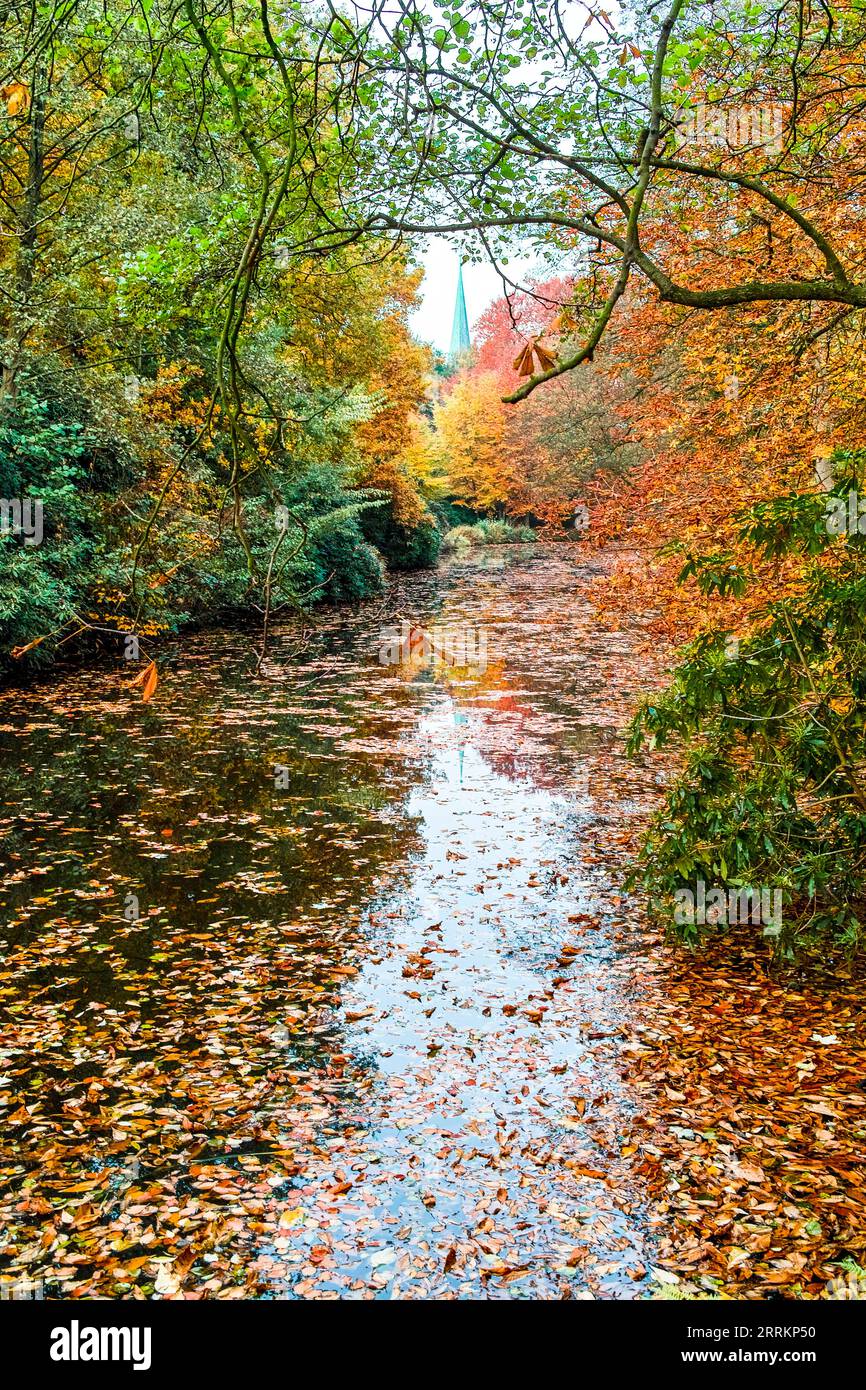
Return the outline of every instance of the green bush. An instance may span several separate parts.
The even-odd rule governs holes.
[[[139,571],[136,595],[129,593],[133,550],[155,496],[142,491],[132,509],[115,505],[111,495],[119,474],[128,482],[134,467],[121,442],[104,438],[91,426],[88,400],[80,396],[76,411],[59,397],[46,402],[24,384],[0,421],[0,497],[4,502],[4,521],[23,498],[41,501],[44,533],[39,545],[30,545],[6,523],[0,536],[0,672],[48,664],[61,641],[77,630],[79,617],[94,624],[79,640],[118,646],[111,630],[126,630],[135,616],[146,630],[176,632],[187,625],[245,613],[258,623],[263,600],[262,583],[279,537],[278,506],[290,518],[273,569],[272,607],[299,609],[323,601],[356,603],[382,590],[384,567],[379,554],[362,533],[364,516],[385,506],[385,497],[349,488],[335,465],[322,464],[304,470],[290,481],[288,469],[277,477],[277,491],[244,499],[244,528],[252,564],[237,533],[227,526],[220,537],[195,507],[207,505],[211,492],[204,465],[185,514],[173,508],[168,526],[156,529]],[[210,535],[213,543],[196,562],[188,559]],[[427,535],[417,537],[418,554],[431,545]],[[20,660],[12,653],[31,646]],[[154,584],[161,571],[169,577]]]
[[[290,485],[283,487],[282,496],[289,513],[301,523],[288,535],[286,544],[295,550],[306,536],[302,549],[284,575],[283,586],[287,600],[300,604],[320,601],[357,603],[381,590],[384,579],[384,567],[378,552],[365,538],[362,527],[365,515],[388,505],[384,494],[349,489],[334,468],[320,464],[306,471]]]
[[[34,642],[71,620],[86,602],[89,584],[95,571],[97,544],[87,511],[85,461],[88,450],[84,427],[23,388],[0,422],[0,497],[7,503],[24,500],[42,503],[42,543],[27,544],[24,536],[14,534],[8,519],[0,536],[0,669],[13,665],[9,650]],[[50,640],[36,647],[29,658],[35,666],[47,662],[51,652]]]
[[[462,504],[451,501],[432,501],[428,504],[440,531],[445,532],[464,525],[470,526],[480,519],[478,513]]]
[[[365,512],[361,522],[364,537],[377,549],[391,569],[402,571],[412,571],[435,566],[442,542],[441,533],[431,518],[423,521],[416,527],[407,527],[394,520],[392,509],[390,505]]]

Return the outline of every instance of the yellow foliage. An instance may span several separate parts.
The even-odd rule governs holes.
[[[434,410],[435,423],[447,461],[450,492],[455,499],[474,510],[486,512],[506,505],[516,483],[513,453],[508,433],[506,412],[509,408],[503,404],[498,376],[493,372],[460,379],[449,394]]]

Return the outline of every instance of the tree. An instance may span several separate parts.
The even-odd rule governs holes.
[[[192,617],[224,609],[271,612],[340,591],[356,599],[381,582],[381,562],[360,531],[360,515],[399,501],[408,538],[426,512],[399,459],[426,382],[427,354],[410,340],[406,321],[418,277],[406,272],[405,255],[380,237],[333,242],[338,182],[350,173],[334,126],[342,79],[322,80],[323,50],[311,42],[303,5],[286,4],[272,21],[267,4],[100,4],[85,0],[36,0],[7,6],[0,48],[5,116],[0,123],[2,392],[3,474],[50,503],[44,550],[31,556],[16,535],[0,536],[2,578],[13,594],[4,607],[4,639],[41,661],[59,638],[147,636]]]
[[[778,892],[785,902],[785,918],[763,926],[773,943],[792,954],[797,939],[828,932],[852,946],[862,941],[866,812],[864,720],[866,651],[864,542],[857,508],[850,504],[863,490],[865,457],[862,450],[836,455],[837,480],[830,494],[792,494],[754,505],[738,517],[740,537],[766,558],[780,559],[796,551],[806,559],[793,584],[769,601],[758,592],[750,634],[732,645],[723,631],[700,635],[687,647],[669,690],[644,700],[631,728],[631,750],[683,740],[686,758],[644,843],[638,877],[659,903],[668,905],[680,890],[692,888],[696,879],[740,890]],[[683,574],[694,576],[703,590],[741,593],[762,582],[752,569],[725,551],[690,559]],[[685,937],[694,939],[713,929],[711,920],[675,919]]]
[[[507,506],[513,515],[531,514],[554,526],[570,519],[589,479],[600,472],[621,473],[634,457],[627,439],[627,427],[620,416],[622,404],[629,393],[629,373],[610,353],[609,359],[587,364],[582,372],[561,377],[547,391],[536,393],[517,410],[506,414],[506,439],[515,477]],[[563,320],[576,289],[573,279],[558,277],[493,302],[477,324],[475,361],[468,374],[470,378],[495,371],[502,396],[513,390],[523,353],[535,343],[549,344],[554,335],[564,337]]]
[[[861,215],[862,97],[856,74],[864,54],[864,15],[846,4],[828,4],[806,22],[801,1],[699,5],[673,0],[663,15],[650,3],[612,18],[586,4],[570,6],[521,0],[467,0],[435,15],[409,0],[396,12],[375,0],[345,40],[344,65],[365,63],[353,121],[355,149],[377,205],[346,201],[337,237],[358,226],[407,234],[437,231],[463,237],[505,269],[511,232],[558,250],[578,247],[586,274],[572,307],[577,345],[508,394],[512,402],[528,396],[539,384],[590,360],[624,295],[634,283],[645,285],[661,302],[700,311],[752,304],[792,303],[824,306],[823,323],[866,306],[862,264],[847,253],[846,228]],[[834,189],[847,191],[847,202],[827,208],[827,175],[832,168]],[[726,228],[722,237],[706,237],[707,213]],[[686,275],[676,261],[684,242],[690,250]]]
[[[516,485],[511,449],[508,442],[506,413],[500,398],[498,377],[492,372],[476,377],[462,377],[434,411],[434,420],[447,462],[450,494],[457,501],[475,511],[490,514],[503,513]]]

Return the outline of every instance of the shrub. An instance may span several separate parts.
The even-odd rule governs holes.
[[[492,545],[533,542],[537,539],[535,531],[530,526],[516,526],[504,520],[494,519],[480,521],[472,525],[457,526],[447,533],[443,543],[445,548],[453,550],[470,545]]]
[[[38,642],[30,659],[35,664],[44,663],[50,656],[52,642],[39,640],[63,625],[84,604],[95,563],[95,542],[82,497],[86,482],[84,465],[88,445],[81,422],[68,419],[24,388],[0,423],[0,495],[7,503],[23,499],[42,503],[42,544],[28,545],[23,535],[15,535],[8,523],[0,537],[0,667],[11,666],[10,650]]]
[[[361,525],[364,536],[377,549],[391,569],[409,571],[434,567],[443,541],[441,534],[431,517],[412,527],[401,524],[394,519],[391,505],[367,511],[362,518]]]
[[[483,536],[476,526],[460,525],[449,531],[443,539],[443,549],[454,550],[484,543]]]
[[[370,510],[385,507],[387,500],[384,494],[348,489],[332,467],[321,465],[308,470],[284,492],[285,502],[291,513],[299,518],[307,528],[307,543],[298,559],[304,572],[304,591],[291,592],[292,571],[287,571],[283,585],[295,601],[359,602],[381,590],[384,578],[384,566],[376,549],[365,538],[361,523]],[[306,583],[306,575],[311,574],[312,585]]]
[[[245,548],[232,528],[218,534],[213,520],[213,485],[205,473],[185,491],[183,509],[173,503],[167,524],[155,529],[138,577],[137,596],[130,597],[131,556],[143,521],[153,505],[153,494],[140,493],[136,515],[112,505],[110,490],[100,491],[104,478],[112,485],[118,468],[128,477],[131,463],[121,444],[101,437],[88,425],[88,400],[80,398],[78,416],[61,398],[47,402],[28,391],[25,383],[0,422],[0,497],[8,504],[28,498],[42,502],[44,533],[41,545],[29,545],[6,524],[0,537],[0,672],[21,669],[14,651],[29,665],[46,665],[52,658],[59,640],[75,632],[80,617],[93,624],[80,639],[116,645],[135,614],[142,634],[177,631],[190,623],[248,611],[258,622],[262,603],[262,582],[278,539],[277,506],[284,505],[291,520],[276,564],[272,606],[302,608],[320,601],[357,603],[382,589],[384,569],[381,558],[362,533],[362,517],[383,506],[383,495],[347,487],[335,465],[321,463],[290,480],[280,474],[281,493],[245,499],[244,530],[256,577],[254,582]],[[417,537],[417,553],[430,544],[427,535]]]
[[[631,725],[629,750],[679,743],[685,761],[645,839],[632,881],[648,891],[658,911],[669,917],[675,893],[694,887],[696,878],[725,887],[781,889],[785,906],[782,930],[764,925],[764,935],[777,936],[779,951],[791,956],[797,941],[824,931],[853,946],[861,937],[866,903],[866,538],[858,533],[833,535],[827,517],[846,511],[850,492],[861,493],[866,465],[866,451],[836,455],[837,481],[831,494],[796,494],[755,506],[740,517],[740,539],[766,558],[797,552],[804,558],[796,586],[757,610],[749,636],[736,641],[725,631],[702,636],[686,647],[669,689],[644,701]],[[762,580],[730,554],[688,558],[680,578],[694,577],[703,591],[744,593]],[[711,928],[700,922],[673,922],[682,936],[695,940]]]

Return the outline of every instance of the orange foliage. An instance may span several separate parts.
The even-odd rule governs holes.
[[[626,358],[640,389],[622,412],[632,437],[640,441],[643,461],[623,479],[597,478],[587,491],[593,504],[590,534],[595,544],[618,540],[624,551],[618,570],[599,596],[603,608],[619,615],[625,607],[645,606],[652,613],[652,628],[682,640],[708,625],[741,627],[749,615],[738,600],[701,597],[693,586],[679,587],[675,581],[682,557],[659,557],[660,548],[676,540],[695,552],[738,551],[735,516],[743,508],[796,489],[815,490],[823,458],[862,437],[864,405],[858,386],[864,367],[861,335],[843,326],[822,336],[808,351],[802,351],[804,310],[791,306],[757,306],[719,314],[691,317],[660,305],[632,301],[605,355],[604,370],[616,375]],[[797,562],[765,564],[752,602],[757,605],[795,581]]]
[[[501,397],[513,388],[516,373],[526,372],[529,359],[543,367],[551,363],[563,306],[569,302],[573,288],[567,279],[553,279],[526,291],[495,301],[478,322],[474,363],[460,375],[434,414],[453,496],[478,510],[499,510],[515,518],[530,516],[557,527],[571,516],[585,476],[592,470],[598,454],[591,397],[601,389],[592,376],[567,375],[548,384],[518,407],[503,404]]]

